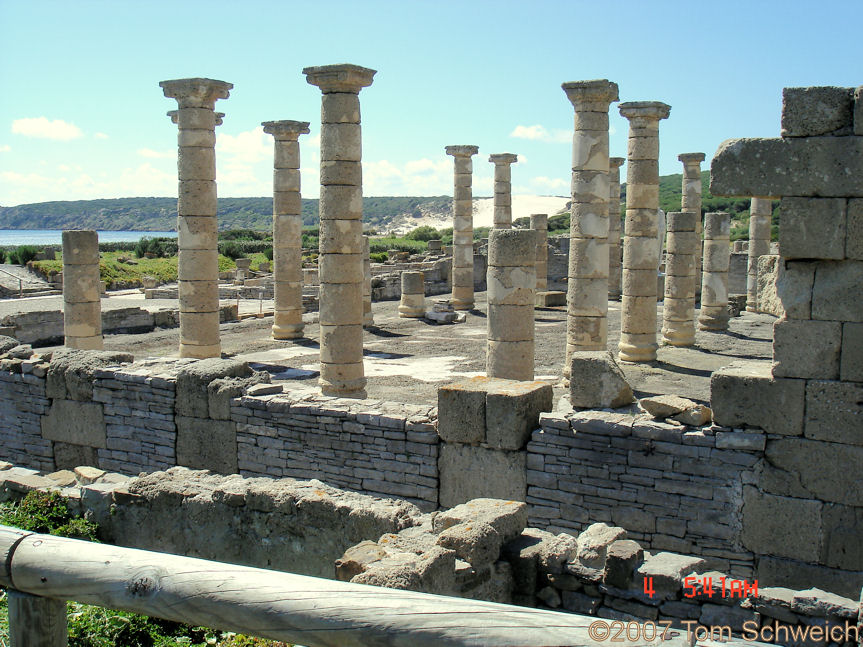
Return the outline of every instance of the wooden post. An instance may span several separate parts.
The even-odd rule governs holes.
[[[66,647],[68,643],[66,605],[64,601],[40,597],[9,589],[7,595],[9,618],[10,642],[11,647]]]

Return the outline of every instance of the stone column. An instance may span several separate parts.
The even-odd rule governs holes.
[[[489,248],[487,278],[488,289],[487,360],[487,377],[529,381],[534,379],[534,328],[536,232],[532,230],[494,229],[489,232]]]
[[[403,271],[401,275],[401,295],[400,304],[398,308],[399,317],[404,318],[419,318],[424,316],[425,312],[425,294],[424,273],[420,271]]]
[[[629,102],[620,104],[620,114],[629,120],[626,216],[624,226],[624,238],[621,316],[621,335],[619,345],[619,360],[634,362],[648,362],[656,359],[657,343],[657,269],[659,265],[659,176],[658,165],[659,143],[659,121],[670,116],[670,106],[660,102]]]
[[[730,258],[730,218],[729,213],[706,213],[704,224],[704,251],[701,304],[697,327],[702,330],[727,330],[729,320],[727,287]]]
[[[626,158],[612,157],[609,160],[609,222],[608,245],[609,259],[608,294],[610,299],[619,300],[621,295],[621,229],[620,206],[620,169]]]
[[[694,313],[695,305],[695,264],[696,250],[700,247],[696,232],[696,221],[699,217],[693,212],[671,212],[666,215],[667,231],[667,245],[662,332],[663,342],[668,345],[684,347],[693,345],[695,341]]]
[[[374,320],[372,310],[372,289],[371,291],[372,282],[370,254],[370,243],[369,236],[363,234],[363,268],[364,272],[363,289],[363,328],[374,326]]]
[[[473,232],[472,199],[472,156],[477,154],[479,150],[478,146],[470,145],[455,145],[445,147],[446,154],[454,156],[453,244],[451,278],[452,288],[452,303],[455,310],[471,310],[474,305]]]
[[[274,136],[273,246],[274,274],[274,322],[271,335],[275,339],[292,339],[302,337],[304,326],[302,318],[303,309],[302,298],[303,281],[302,266],[302,224],[301,209],[299,135],[310,133],[308,122],[285,120],[261,123],[265,132]]]
[[[502,153],[489,155],[489,162],[495,163],[494,180],[494,206],[493,229],[512,229],[512,217],[511,176],[511,164],[517,162],[517,155],[509,153]]]
[[[705,160],[705,153],[696,152],[679,154],[677,159],[683,163],[684,169],[682,183],[682,192],[681,211],[697,213],[696,224],[697,243],[695,272],[696,296],[701,294],[703,221],[702,214],[702,184],[700,163]]]
[[[176,121],[179,127],[178,143],[179,147],[178,166],[179,188],[178,211],[178,283],[180,318],[180,357],[205,358],[220,356],[217,227],[217,203],[215,151],[216,100],[228,98],[232,84],[210,79],[193,78],[160,82],[165,96],[178,101]]]
[[[772,204],[771,199],[752,197],[750,209],[748,261],[747,274],[747,303],[746,310],[754,312],[758,310],[757,297],[758,288],[757,281],[757,269],[759,257],[770,253],[771,222],[772,216]]]
[[[319,304],[321,369],[320,384],[324,395],[360,398],[366,398],[363,359],[363,271],[361,138],[359,93],[362,88],[371,85],[375,71],[354,65],[344,64],[307,68],[303,70],[308,82],[322,90],[322,113],[320,179],[320,300]]]
[[[98,236],[96,231],[82,230],[62,231],[63,271],[63,304],[65,347],[89,350],[103,350],[101,314],[101,282],[99,264]]]
[[[572,191],[567,300],[567,339],[563,375],[569,377],[572,352],[606,350],[607,343],[608,273],[609,269],[608,232],[610,186],[609,181],[609,129],[608,112],[610,103],[618,100],[618,84],[604,80],[566,82],[562,86],[575,111],[572,157]]]
[[[530,229],[537,232],[537,240],[535,270],[536,274],[536,293],[547,291],[547,270],[548,264],[547,260],[548,252],[548,214],[530,214]]]

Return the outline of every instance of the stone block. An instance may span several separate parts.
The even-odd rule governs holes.
[[[246,362],[229,359],[211,358],[197,361],[184,366],[177,375],[176,398],[176,411],[179,416],[205,418],[209,417],[209,400],[208,387],[209,383],[217,379],[230,377],[235,378],[251,376],[253,372]]]
[[[820,618],[829,617],[840,618],[846,620],[857,620],[858,614],[858,601],[847,598],[816,588],[811,588],[796,592],[791,602],[791,610],[801,615]]]
[[[53,353],[46,379],[46,395],[50,398],[55,398],[88,401],[92,399],[93,385],[93,374],[96,369],[133,362],[134,358],[131,354],[111,351],[102,351],[63,349]]]
[[[578,552],[575,559],[585,567],[604,570],[608,546],[618,540],[624,540],[627,536],[626,530],[620,527],[610,526],[604,523],[594,523],[578,535]]]
[[[850,570],[863,571],[863,519],[863,508],[846,506],[834,504],[824,504],[821,522],[823,539],[821,545],[820,558],[818,562],[834,567]]]
[[[607,585],[627,590],[631,585],[635,569],[642,563],[644,556],[644,552],[641,546],[635,541],[624,539],[620,539],[611,543],[607,548],[603,576],[603,582]]]
[[[439,534],[447,529],[460,524],[485,524],[491,526],[501,537],[505,544],[520,536],[528,524],[528,509],[526,504],[517,501],[485,498],[477,498],[440,512],[432,519],[432,527],[434,532]]]
[[[712,160],[710,191],[714,196],[754,196],[776,198],[784,196],[819,197],[863,197],[863,137],[814,137],[810,138],[766,139],[755,138],[727,140],[720,145]]]
[[[848,261],[819,263],[816,269],[812,297],[812,319],[821,320],[863,322],[863,301],[860,297],[860,287],[863,283],[863,261]]]
[[[812,439],[863,446],[863,384],[850,382],[824,381],[807,381],[804,436]]]
[[[766,458],[773,466],[799,476],[799,484],[806,489],[815,498],[828,502],[833,502],[853,506],[863,506],[863,479],[859,479],[860,467],[863,462],[863,447],[801,438],[784,438],[769,441],[765,451]]]
[[[228,421],[221,421],[176,415],[177,432],[176,447],[177,464],[195,469],[205,469],[224,474],[235,474],[238,470],[237,455],[236,426]]]
[[[82,402],[60,399],[55,399],[46,416],[41,418],[42,437],[49,440],[97,448],[106,448],[106,429],[102,407],[101,403]]]
[[[782,258],[787,259],[827,259],[840,260],[845,257],[846,235],[846,200],[839,198],[817,198],[783,197],[780,204],[780,216],[782,225],[779,232],[779,239]]]
[[[466,561],[475,567],[492,564],[499,559],[503,538],[494,527],[487,523],[471,521],[466,523],[457,524],[444,530],[438,535],[437,544],[445,548],[455,551],[457,557]]]
[[[805,393],[805,380],[776,378],[772,376],[769,363],[753,361],[741,361],[714,371],[711,377],[711,406],[715,423],[722,426],[733,427],[745,426],[763,428],[767,433],[796,436],[803,434],[803,424]]]
[[[863,199],[853,199],[848,201],[847,207],[846,226],[846,245],[845,254],[846,258],[857,260],[863,260]],[[863,98],[858,104],[863,112]]]
[[[818,262],[795,261],[783,262],[782,258],[777,258],[774,291],[780,302],[773,313],[780,317],[784,313],[788,319],[806,320],[811,318],[812,289],[814,284],[815,272]],[[763,312],[768,310],[762,309],[762,303],[759,296],[759,310]]]
[[[788,587],[794,589],[802,589],[814,586],[848,597],[858,597],[860,593],[860,584],[863,571],[851,571],[816,565],[803,563],[799,561],[779,558],[762,557],[758,560],[756,575],[759,582],[770,582],[776,586]]]
[[[497,498],[518,501],[524,501],[526,494],[525,453],[443,443],[441,446],[438,464],[440,484],[440,506],[451,507],[475,498]]]
[[[553,388],[551,384],[538,381],[527,382],[497,379],[488,381],[485,411],[485,440],[488,445],[495,448],[510,450],[518,450],[523,449],[533,431],[539,427],[539,413],[553,411]]]
[[[776,377],[821,379],[836,379],[839,375],[839,364],[841,344],[842,324],[834,321],[784,320],[777,321],[774,325],[773,356],[774,362],[772,374]]]
[[[694,572],[700,572],[706,565],[705,560],[696,557],[686,556],[665,552],[659,552],[647,558],[636,571],[635,583],[638,590],[644,590],[644,578],[653,578],[652,583],[655,590],[654,600],[672,599],[678,595],[682,588],[684,577]]]
[[[757,258],[757,312],[771,314],[781,318],[784,314],[784,309],[781,301],[777,293],[777,279],[782,264],[778,255],[763,255]],[[811,284],[809,291],[805,294],[807,309],[811,296]],[[812,279],[814,280],[814,273]]]
[[[536,307],[551,307],[566,306],[566,292],[560,291],[545,291],[536,293]]]
[[[578,351],[572,353],[570,364],[570,394],[572,406],[580,408],[615,408],[624,406],[633,402],[634,398],[632,390],[612,355],[607,351]]]
[[[726,432],[720,431],[715,434],[716,449],[729,449],[749,451],[760,451],[764,449],[766,444],[766,437],[764,433],[750,433],[739,431]]]
[[[61,470],[71,470],[78,466],[85,465],[99,467],[98,448],[56,441],[51,444],[53,444],[54,461],[56,469]]]
[[[763,554],[815,562],[819,558],[821,502],[777,496],[760,492],[756,487],[744,486],[742,542],[746,548],[758,554]]]
[[[863,382],[863,323],[843,323],[842,344],[840,363],[840,379],[843,381]]]
[[[854,88],[824,86],[822,87],[788,87],[783,89],[783,99],[781,123],[783,137],[808,137],[824,135],[851,135],[853,126]]]

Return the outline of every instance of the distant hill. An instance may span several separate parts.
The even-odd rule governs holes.
[[[80,228],[103,230],[169,231],[176,229],[177,203],[176,198],[138,197],[130,198],[46,202],[0,208],[0,229],[57,229]],[[418,218],[430,213],[447,212],[451,210],[452,198],[447,196],[427,197],[399,197],[363,197],[364,222],[371,227],[384,228],[395,218],[411,217]],[[265,230],[272,227],[272,198],[220,198],[218,202],[219,228]],[[302,199],[302,217],[305,225],[315,225],[318,220],[318,199]]]

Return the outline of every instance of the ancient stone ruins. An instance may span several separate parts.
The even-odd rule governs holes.
[[[385,298],[400,299],[396,315],[382,317],[383,286],[362,231],[360,90],[371,85],[375,71],[350,64],[305,68],[306,80],[321,89],[320,262],[314,271],[302,268],[298,139],[310,123],[287,120],[262,123],[274,139],[272,337],[291,349],[307,336],[308,284],[318,289],[319,392],[311,394],[240,359],[221,358],[215,160],[216,99],[227,99],[232,84],[206,79],[164,81],[164,94],[179,103],[173,117],[179,128],[179,358],[145,358],[103,348],[97,242],[93,232],[63,232],[65,348],[45,355],[18,338],[0,337],[0,491],[9,499],[36,488],[59,490],[101,524],[106,541],[361,583],[554,609],[609,619],[728,625],[739,635],[747,627],[842,627],[859,623],[863,572],[863,225],[863,88],[815,87],[784,90],[780,139],[728,139],[709,161],[713,195],[751,197],[748,247],[731,252],[729,213],[701,213],[701,153],[683,153],[683,199],[680,212],[659,212],[659,126],[672,109],[659,101],[627,101],[618,106],[629,125],[626,157],[610,157],[608,114],[626,90],[605,79],[562,84],[574,111],[570,235],[549,238],[547,214],[531,215],[529,229],[513,228],[511,186],[514,153],[494,154],[494,227],[486,241],[474,241],[471,176],[477,145],[445,146],[454,163],[453,246],[433,245],[425,260],[398,260]],[[402,318],[419,335],[434,322],[468,320],[485,317],[484,373],[440,384],[436,405],[369,400],[363,335]],[[670,379],[666,391],[642,389],[630,376],[661,372],[664,348],[687,352],[714,338],[737,344],[736,319],[773,315],[772,360],[738,359],[709,370],[709,398],[683,399]],[[558,375],[550,381],[536,365],[536,340],[557,307],[564,317],[556,330]],[[780,205],[778,253],[770,240],[773,200]],[[620,228],[620,169],[625,163],[625,217]],[[431,294],[448,295],[449,302],[428,303]],[[820,643],[853,644],[831,636]]]

